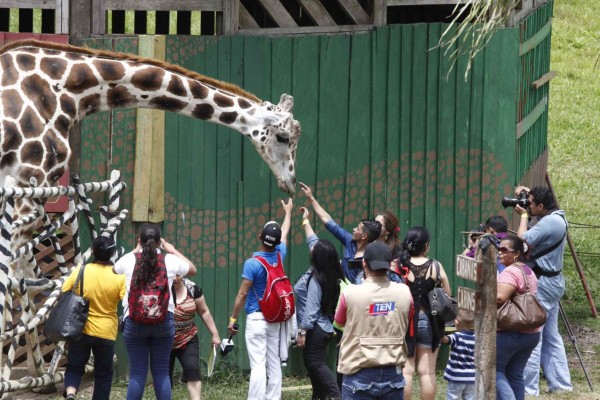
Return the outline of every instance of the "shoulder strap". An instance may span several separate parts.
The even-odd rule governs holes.
[[[519,268],[524,278],[525,284],[525,289],[527,293],[528,291],[529,293],[530,289],[527,277],[523,268],[520,264],[512,264],[515,266]]]
[[[436,276],[435,285],[436,287],[441,285],[440,266],[440,265],[438,261],[434,259],[431,259],[432,265],[432,266],[435,265],[436,272]]]
[[[548,254],[553,251],[561,245],[563,241],[567,234],[568,227],[566,221],[566,220],[563,215],[557,214],[559,216],[564,220],[566,226],[565,228],[565,232],[559,241],[539,253],[533,254],[531,256],[532,259],[537,259]],[[555,213],[551,213],[550,215],[551,215]]]
[[[81,267],[77,277],[74,283],[73,288],[74,292],[79,284],[79,288],[80,296],[83,297],[84,272],[85,266],[87,264],[83,264]]]
[[[260,256],[253,256],[253,258],[260,262],[260,263],[263,267],[264,268],[267,275],[267,286],[268,286],[269,285],[269,267],[270,267],[274,268],[268,263],[264,257]],[[281,255],[279,251],[276,250],[277,254],[277,263],[274,267],[276,268],[279,267],[283,268],[281,259]],[[252,284],[252,288],[258,300],[258,296],[254,287]],[[263,295],[263,301],[267,291],[268,287],[267,288],[266,286],[264,294]]]

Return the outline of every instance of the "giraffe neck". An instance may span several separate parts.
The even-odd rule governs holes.
[[[279,105],[262,102],[252,95],[232,85],[224,84],[183,68],[123,54],[96,51],[40,42],[29,42],[0,52],[0,118],[3,132],[0,165],[0,175],[15,174],[22,186],[29,176],[35,176],[41,185],[54,183],[64,171],[71,151],[68,145],[69,129],[87,115],[117,108],[148,108],[165,110],[230,127],[250,138],[261,156],[272,170],[281,189],[291,193],[295,182],[294,159],[300,128],[290,112],[294,102],[291,96],[284,95]]]

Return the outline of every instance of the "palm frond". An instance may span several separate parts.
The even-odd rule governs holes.
[[[512,12],[521,0],[469,0],[464,3],[457,3],[453,11],[453,20],[444,31],[440,39],[438,46],[445,49],[444,54],[450,58],[451,62],[448,74],[452,71],[459,57],[464,54],[468,55],[465,77],[466,81],[476,55],[487,45],[495,30],[506,25]]]

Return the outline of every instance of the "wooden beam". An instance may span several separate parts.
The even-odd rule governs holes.
[[[50,9],[57,9],[56,1],[40,0],[2,0],[1,3],[2,8],[20,8],[25,9],[29,8]]]
[[[132,211],[131,220],[136,221],[161,222],[164,218],[164,111],[145,109],[136,109],[136,139]],[[165,60],[165,36],[161,35],[153,36],[144,36],[139,37],[139,56]]]
[[[239,24],[240,30],[237,32],[241,32],[242,29],[259,29],[261,28],[241,2],[239,5]]]
[[[104,35],[106,32],[106,9],[104,0],[91,0],[92,5],[91,8],[91,14],[93,17],[91,21],[91,35]]]
[[[336,0],[355,24],[360,25],[365,25],[372,24],[372,19],[365,11],[359,3],[355,0]]]
[[[109,10],[147,10],[170,11],[194,11],[198,10],[205,11],[215,11],[219,12],[223,11],[223,0],[179,0],[175,1],[155,0],[102,0],[105,4],[105,8]]]
[[[357,32],[365,32],[374,30],[374,25],[339,25],[337,26],[314,26],[308,27],[286,28],[270,28],[248,29],[240,29],[239,34],[242,35],[252,36],[257,35],[295,35],[318,34],[354,33]]]
[[[532,126],[547,109],[548,99],[546,95],[534,108],[534,109],[517,124],[516,134],[518,139],[524,134],[526,133],[528,129]]]
[[[519,50],[519,55],[521,56],[525,54],[533,49],[539,44],[550,34],[552,25],[552,19],[550,19],[544,26],[529,39],[520,45]]]
[[[69,14],[73,17],[69,19],[69,26],[68,30],[69,34],[69,43],[77,45],[81,45],[83,40],[89,38],[91,33],[91,1],[80,1],[72,0],[69,5]]]
[[[404,6],[427,5],[446,5],[465,4],[471,0],[387,0],[388,6]]]
[[[294,19],[290,15],[280,2],[279,0],[256,0],[261,4],[264,9],[266,13],[268,13],[278,26],[283,28],[294,27],[298,26]]]
[[[531,88],[536,90],[543,86],[557,75],[557,71],[549,71],[549,72],[543,75],[543,76],[536,80],[531,83]]]
[[[302,7],[306,12],[316,25],[323,26],[332,26],[336,25],[335,20],[331,17],[327,11],[323,6],[320,1],[316,0],[299,0]]]
[[[240,0],[223,0],[223,35],[232,35],[237,33],[239,29],[240,23]]]
[[[383,26],[387,24],[387,0],[374,0],[372,5],[373,25],[378,26]]]

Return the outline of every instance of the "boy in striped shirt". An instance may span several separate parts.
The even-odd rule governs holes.
[[[468,400],[475,400],[475,367],[474,363],[475,339],[473,327],[474,325],[474,315],[472,311],[459,309],[455,321],[457,332],[442,338],[441,342],[450,345],[450,351],[448,363],[444,372],[444,378],[448,383],[446,399],[451,400],[461,399]]]

